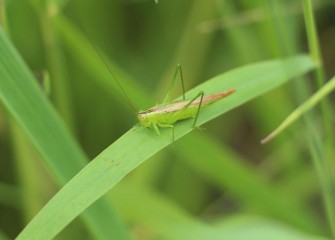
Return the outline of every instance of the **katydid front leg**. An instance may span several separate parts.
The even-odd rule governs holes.
[[[158,123],[158,125],[157,123],[158,127],[165,128],[172,128],[172,141],[173,143],[175,139],[174,136],[175,136],[174,133],[174,125],[170,124],[168,124]]]

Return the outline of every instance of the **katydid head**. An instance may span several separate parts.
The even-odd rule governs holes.
[[[137,112],[136,115],[141,125],[145,127],[149,127],[151,123],[150,119],[147,116],[145,112],[141,111],[139,112]]]

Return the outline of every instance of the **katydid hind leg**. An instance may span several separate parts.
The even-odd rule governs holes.
[[[173,88],[175,84],[175,83],[178,73],[180,74],[181,83],[183,95],[183,100],[185,100],[185,90],[183,78],[181,66],[180,64],[177,64],[175,72],[172,80],[168,90],[167,94],[164,99],[163,102],[163,103],[167,103],[167,102],[171,101],[171,97],[170,96]]]
[[[202,90],[200,93],[200,100],[196,115],[195,116],[194,121],[192,126],[193,128],[197,128],[196,125],[197,120],[199,115],[202,103],[204,95],[204,93]]]
[[[179,119],[182,115],[188,108],[192,103],[200,97],[200,99],[199,106],[198,106],[194,122],[192,126],[193,127],[195,127],[196,122],[199,114],[203,98],[205,92],[201,91],[182,108],[177,112],[173,116],[174,119]]]

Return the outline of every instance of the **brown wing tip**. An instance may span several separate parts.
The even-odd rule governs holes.
[[[236,89],[231,89],[224,91],[220,93],[221,97],[225,97],[229,95],[234,93],[235,91],[236,93]]]
[[[237,91],[235,90],[237,89],[231,89],[226,91],[225,91],[227,95],[229,95]]]
[[[221,99],[235,92],[237,90],[233,89],[229,89],[231,90],[227,90],[225,91],[219,92],[205,96],[203,100],[203,103],[208,103],[213,102],[217,100]]]

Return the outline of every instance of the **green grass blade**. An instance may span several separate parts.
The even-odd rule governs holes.
[[[206,136],[200,138],[198,133],[193,133],[178,143],[177,151],[188,165],[209,182],[210,182],[224,191],[228,191],[233,196],[239,199],[239,203],[247,208],[255,210],[260,213],[283,221],[308,232],[317,233],[321,233],[323,229],[315,219],[314,215],[301,201],[297,201],[290,196],[285,195],[273,188],[266,178],[262,176],[257,168],[248,165],[245,161],[230,149],[217,143]],[[192,148],[188,147],[189,144],[196,146],[201,146],[201,148]]]
[[[0,204],[3,206],[10,206],[15,208],[19,208],[20,204],[20,200],[19,200],[21,196],[19,189],[17,187],[6,184],[2,182],[0,182]]]
[[[140,126],[136,125],[100,154],[58,192],[27,226],[21,233],[18,239],[24,239],[28,238],[32,232],[36,233],[36,239],[46,239],[54,236],[85,209],[114,186],[127,174],[150,157],[171,143],[171,130],[165,128],[161,132],[161,136],[157,136],[152,132]],[[216,102],[204,109],[199,116],[198,123],[202,124],[274,88],[279,86],[294,77],[298,76],[307,72],[313,68],[314,64],[308,56],[303,55],[283,60],[272,60],[239,68],[218,76],[200,85],[187,93],[188,98],[201,90],[208,94],[233,88],[237,90],[235,94],[221,101]],[[175,126],[175,139],[180,138],[192,130],[191,126],[193,119],[180,122]]]
[[[284,224],[279,223],[270,219],[256,217],[252,216],[244,215],[236,215],[222,221],[218,222],[215,226],[220,228],[226,239],[235,240],[242,239],[246,239],[269,240],[267,239],[276,240],[324,240],[329,239],[324,237],[312,235],[307,234]]]
[[[144,228],[148,227],[149,231],[151,230],[154,236],[155,234],[158,239],[204,239],[203,237],[195,238],[195,231],[206,237],[205,239],[214,239],[211,233],[212,228],[207,224],[198,219],[191,216],[185,209],[181,208],[174,203],[157,192],[139,185],[136,183],[122,182],[115,187],[110,195],[112,200],[121,212],[132,222],[137,222],[140,220],[141,225],[143,224]],[[151,239],[156,239],[153,235]]]
[[[335,77],[334,77],[328,82],[319,90],[304,103],[295,110],[280,124],[278,128],[277,128],[265,138],[261,141],[262,144],[266,143],[270,141],[279,134],[296,121],[300,119],[302,115],[311,109],[329,94],[333,91],[335,90]]]
[[[327,167],[321,167],[326,161],[328,165],[332,165],[331,159],[333,159],[334,153],[334,126],[329,119],[331,119],[332,111],[332,106],[326,97],[321,102],[321,106],[324,132],[325,134],[325,141],[322,142],[316,131],[312,136],[314,129],[310,129],[309,120],[307,116],[306,124],[309,129],[310,147],[312,153],[315,166],[316,166],[323,191],[324,203],[326,207],[326,212],[327,216],[333,236],[335,238],[335,219],[333,199],[333,187],[329,175]],[[317,64],[317,68],[315,70],[314,75],[318,88],[322,88],[326,79],[325,69],[321,54],[320,45],[317,32],[316,23],[313,11],[313,4],[311,0],[304,0],[303,3],[304,17],[309,48],[310,54],[311,56]]]
[[[326,81],[326,77],[325,68],[321,54],[320,45],[318,37],[315,19],[313,11],[313,4],[311,0],[304,0],[303,3],[304,17],[306,29],[307,38],[309,47],[310,54],[312,58],[317,64],[317,66],[314,72],[314,77],[317,84],[318,88],[320,88],[324,85]],[[334,132],[334,127],[328,119],[330,119],[331,113],[331,106],[330,102],[325,98],[321,103],[322,116],[325,132],[327,135],[325,145],[327,153],[326,152],[326,157],[331,158],[335,152],[333,147],[335,139],[332,133]],[[333,233],[335,237],[335,223],[333,223]]]
[[[140,222],[144,232],[148,231],[152,239],[170,239],[174,240],[179,239],[206,240],[237,239],[272,239],[289,239],[294,240],[311,239],[326,240],[326,238],[312,235],[286,224],[259,217],[244,215],[224,216],[211,222],[213,225],[193,217],[182,208],[162,195],[150,189],[144,188],[133,182],[126,181],[119,184],[114,188],[111,194],[111,198],[120,211],[132,222]],[[252,188],[247,190],[251,192]],[[132,200],[136,198],[136,202]]]
[[[62,184],[66,183],[71,178],[87,163],[87,159],[80,148],[69,134],[59,117],[39,87],[31,74],[0,28],[0,99],[21,126],[27,135],[36,147],[53,173],[54,177]],[[111,206],[102,200],[101,200],[85,213],[83,216],[92,232],[98,239],[105,239],[109,236],[115,235],[123,239],[125,234],[122,229],[121,225],[115,215]],[[35,232],[30,232],[28,238],[35,238]],[[43,239],[51,238],[50,236]]]

